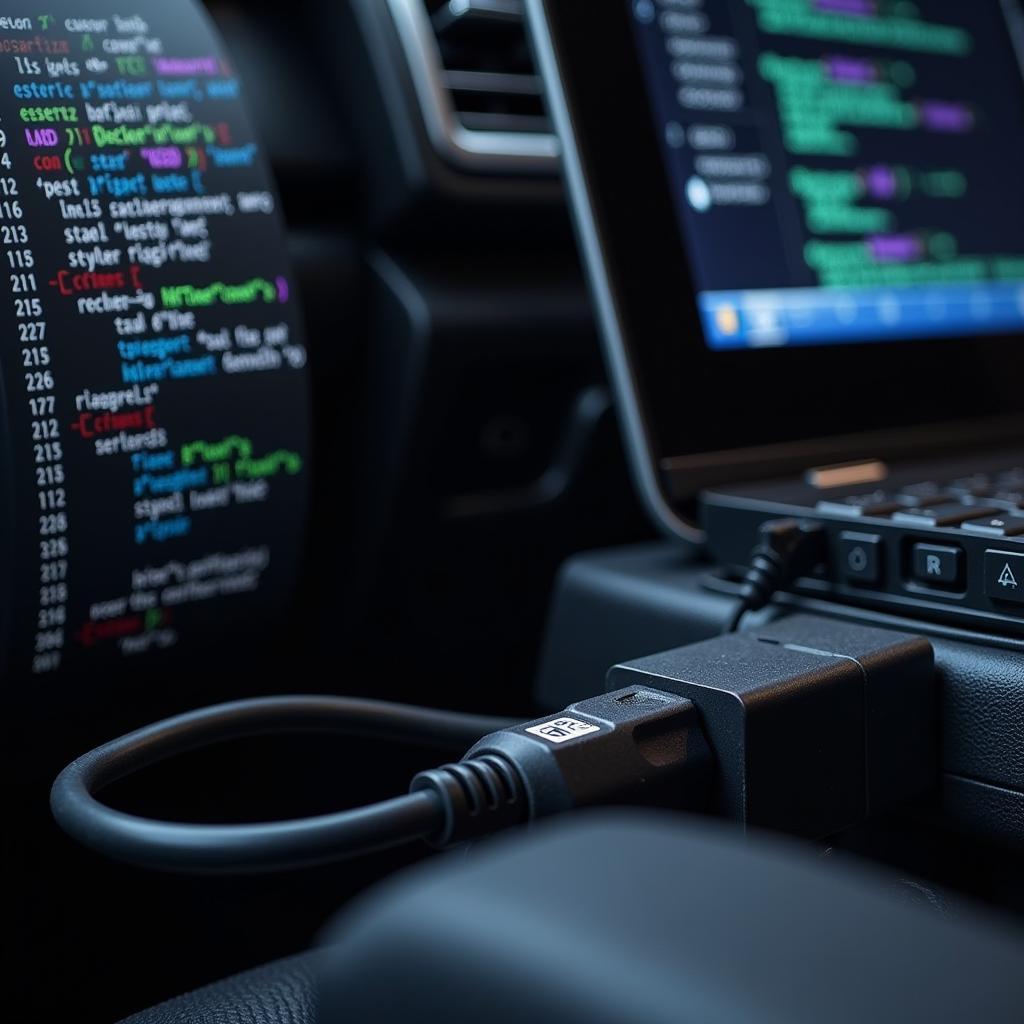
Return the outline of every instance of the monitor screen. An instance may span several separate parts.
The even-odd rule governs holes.
[[[1014,333],[1024,329],[1024,21],[1015,0],[628,0],[634,32],[690,268],[706,345],[712,351]]]
[[[117,670],[144,685],[153,666],[203,651],[202,665],[238,660],[272,634],[289,609],[305,546],[309,444],[306,351],[277,194],[232,64],[199,4],[138,0],[124,13],[71,0],[55,0],[43,9],[0,18],[0,245],[7,287],[0,304],[0,481],[0,675],[70,673],[96,681]]]

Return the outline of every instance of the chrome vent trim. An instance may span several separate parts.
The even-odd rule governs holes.
[[[527,115],[457,110],[452,90],[467,94],[501,93],[512,96],[542,96],[540,76],[444,69],[437,33],[470,16],[525,24],[519,0],[452,0],[431,15],[424,0],[386,0],[407,62],[428,136],[441,157],[460,169],[478,173],[557,174],[560,149],[556,136],[544,119]]]

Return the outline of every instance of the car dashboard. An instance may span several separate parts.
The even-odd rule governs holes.
[[[5,534],[0,602],[0,669],[9,706],[2,726],[11,823],[5,835],[11,1001],[43,1020],[112,1021],[324,942],[329,919],[389,877],[456,861],[414,844],[285,873],[165,873],[114,861],[75,842],[55,823],[47,800],[57,773],[85,751],[165,718],[224,701],[318,693],[532,721],[545,741],[587,734],[585,698],[634,683],[634,659],[715,638],[733,611],[753,533],[721,565],[691,537],[665,537],[639,493],[562,172],[564,151],[520,0],[300,0],[296,3],[140,0],[124,15],[66,1],[0,19],[0,239],[10,283],[0,314],[8,343],[0,360],[0,529]],[[802,588],[785,588],[741,641],[757,651],[801,645],[782,620],[817,615],[838,638],[829,656],[854,665],[843,628],[910,631],[938,658],[944,794],[914,809],[837,819],[819,831],[777,827],[810,840],[823,861],[835,851],[918,878],[925,900],[978,903],[1018,930],[1023,912],[1019,641],[987,645],[939,625],[840,610]],[[110,783],[103,799],[130,815],[200,825],[284,822],[390,799],[439,760],[431,746],[360,730],[342,741],[318,730],[238,736],[174,755]],[[655,821],[635,826],[653,858],[661,840]],[[444,919],[444,902],[423,906],[415,922]],[[282,1000],[295,976],[262,978]],[[524,860],[522,892],[546,869]],[[538,899],[536,927],[561,934]],[[176,1019],[213,1021],[197,1002]],[[700,700],[680,687],[673,701]]]

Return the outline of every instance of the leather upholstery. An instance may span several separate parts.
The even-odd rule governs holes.
[[[315,974],[318,952],[309,952],[281,960],[231,977],[170,1000],[126,1019],[120,1024],[316,1024]]]

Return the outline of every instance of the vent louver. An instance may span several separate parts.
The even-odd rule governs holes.
[[[431,138],[445,157],[466,169],[512,173],[555,172],[558,146],[544,109],[541,82],[534,66],[527,39],[522,0],[389,0]]]

